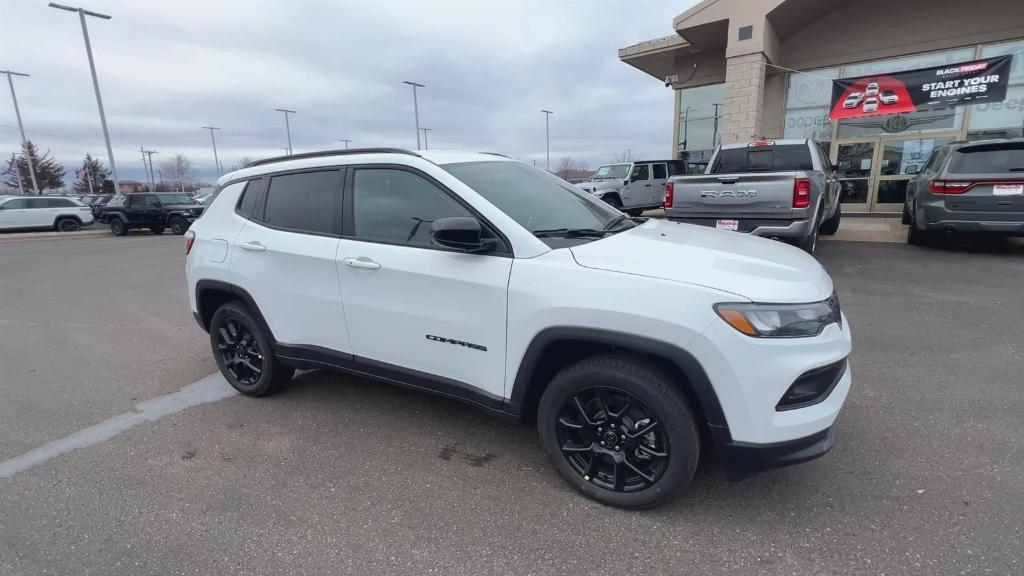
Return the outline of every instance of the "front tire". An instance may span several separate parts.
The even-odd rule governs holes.
[[[182,235],[188,230],[189,226],[188,222],[184,218],[178,217],[172,217],[169,223],[172,231],[175,235]]]
[[[119,218],[115,218],[111,221],[110,225],[112,233],[116,236],[123,236],[127,234],[128,228],[125,222]]]
[[[608,505],[634,509],[650,508],[662,504],[684,489],[692,479],[698,462],[700,449],[698,430],[689,405],[669,377],[653,366],[629,356],[599,356],[575,362],[555,376],[543,393],[538,407],[537,424],[542,447],[563,479],[583,495]]]
[[[76,232],[81,229],[81,225],[78,220],[71,218],[62,218],[56,222],[56,229],[61,232]]]
[[[613,196],[602,198],[605,202],[616,209],[621,210],[622,208],[622,204],[621,200],[617,197]]]
[[[244,395],[257,397],[272,394],[283,388],[293,376],[295,369],[284,366],[274,355],[269,340],[248,308],[242,302],[232,301],[218,308],[211,320],[209,330],[214,357],[223,376],[234,388]]]

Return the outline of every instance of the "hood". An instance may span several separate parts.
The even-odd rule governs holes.
[[[755,302],[798,303],[824,300],[832,294],[833,287],[831,279],[815,259],[801,250],[778,241],[695,225],[651,219],[642,225],[607,238],[571,248],[572,255],[581,266],[692,284],[732,293]]]
[[[622,179],[611,179],[609,180],[592,180],[580,183],[577,186],[589,192],[609,190],[618,189],[622,184]]]

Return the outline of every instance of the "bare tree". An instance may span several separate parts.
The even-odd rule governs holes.
[[[583,178],[589,175],[589,170],[586,163],[578,159],[571,157],[563,157],[558,164],[555,174],[561,178],[567,180],[572,179]]]
[[[616,153],[612,159],[612,163],[625,163],[632,162],[631,153],[623,151],[625,152]]]
[[[251,158],[246,156],[243,156],[232,166],[227,170],[230,172],[240,170],[248,166],[251,162],[255,161]]]
[[[193,164],[191,160],[180,154],[173,156],[160,162],[160,168],[164,174],[168,175],[176,181],[180,192],[184,193],[186,184],[190,182],[195,174]]]

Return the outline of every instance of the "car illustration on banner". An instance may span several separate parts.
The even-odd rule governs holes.
[[[877,98],[873,97],[869,97],[864,101],[863,108],[863,113],[872,113],[877,111],[879,106],[879,102]]]
[[[853,92],[847,96],[843,103],[843,109],[851,109],[855,108],[860,104],[864,97],[863,93],[859,92]]]
[[[878,95],[879,91],[879,86],[878,82],[873,80],[867,86],[865,91],[866,95],[871,96]]]
[[[898,94],[894,91],[890,90],[883,90],[880,96],[881,103],[888,106],[896,104],[899,102],[899,98]]]

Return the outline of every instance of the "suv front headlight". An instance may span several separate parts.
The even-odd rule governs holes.
[[[838,298],[834,295],[824,301],[802,304],[723,303],[715,305],[715,312],[731,326],[740,332],[749,336],[764,338],[779,338],[812,337],[818,335],[828,324],[835,323],[841,325],[841,315]]]

